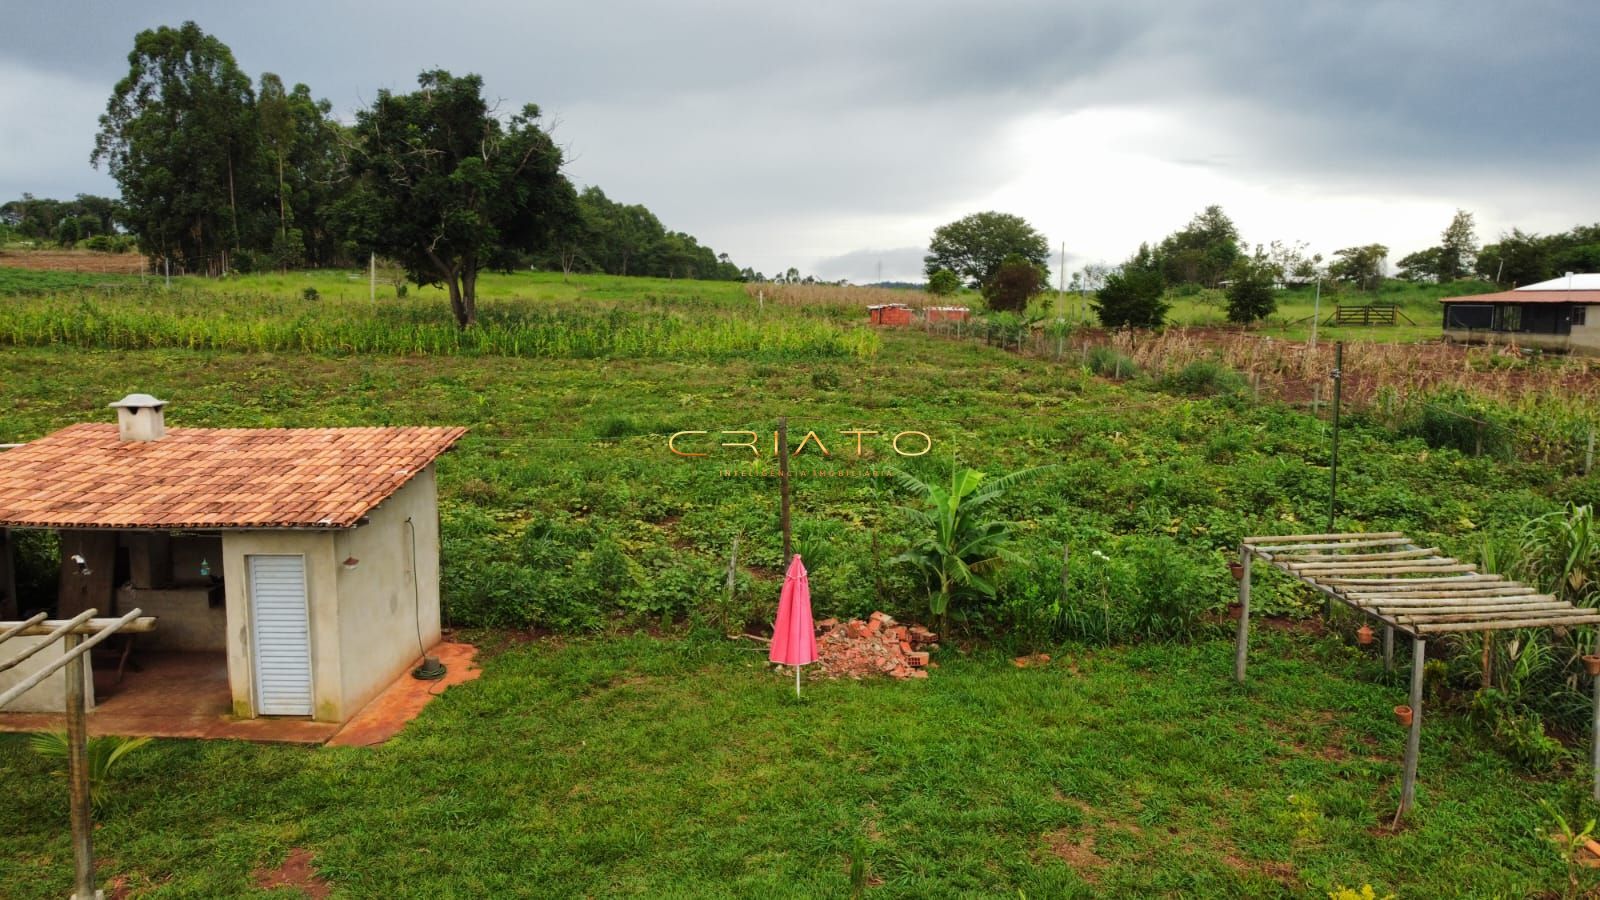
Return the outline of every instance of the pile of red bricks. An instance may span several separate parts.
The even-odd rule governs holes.
[[[866,620],[852,620],[841,623],[830,618],[819,623],[818,665],[824,675],[835,678],[844,677],[854,678],[882,674],[899,679],[927,677],[930,652],[938,648],[936,634],[918,625],[901,625],[885,613],[875,612]]]

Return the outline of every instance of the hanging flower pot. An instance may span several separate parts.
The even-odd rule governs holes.
[[[1600,677],[1600,655],[1585,655],[1581,658],[1588,674],[1593,677]]]
[[[1373,643],[1374,639],[1374,632],[1369,624],[1363,623],[1356,633],[1358,643],[1362,645],[1369,645]]]
[[[1241,581],[1243,577],[1244,569],[1243,564],[1237,561],[1231,561],[1227,564],[1230,573],[1234,580]]]
[[[1413,709],[1408,705],[1401,705],[1394,707],[1394,713],[1397,720],[1402,727],[1411,727],[1413,720]]]

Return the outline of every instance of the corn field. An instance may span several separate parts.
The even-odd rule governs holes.
[[[576,308],[512,300],[483,301],[477,327],[458,330],[443,304],[314,300],[264,296],[170,295],[146,292],[109,298],[82,293],[11,299],[0,305],[0,344],[14,346],[66,345],[100,349],[133,350],[162,348],[354,355],[358,354],[486,356],[537,358],[711,358],[741,356],[776,359],[864,358],[878,351],[878,336],[869,331],[799,316],[687,315],[654,304],[642,309],[596,306]]]
[[[1340,401],[1347,412],[1361,413],[1398,429],[1427,419],[1456,420],[1464,450],[1479,454],[1504,446],[1506,453],[1585,473],[1592,467],[1593,436],[1600,425],[1600,360],[1560,355],[1523,356],[1514,346],[1467,346],[1438,343],[1401,344],[1355,341],[1344,343]],[[985,341],[1021,354],[1081,367],[1114,378],[1141,376],[1158,383],[1196,364],[1220,365],[1242,377],[1242,391],[1258,402],[1283,402],[1326,415],[1333,399],[1335,343],[1324,340],[1313,348],[1306,343],[1239,331],[1173,328],[1159,332],[1089,330],[1048,325],[1040,327],[1002,317],[989,317],[966,323],[925,323],[922,327],[934,335]],[[1105,367],[1103,359],[1116,359],[1115,368]]]

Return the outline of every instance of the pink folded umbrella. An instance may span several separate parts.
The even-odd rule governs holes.
[[[818,658],[807,574],[800,555],[795,554],[789,567],[781,593],[769,656],[771,662],[795,667],[797,698],[800,694],[800,666],[816,662]]]

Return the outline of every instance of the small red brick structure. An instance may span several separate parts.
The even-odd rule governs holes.
[[[888,304],[868,307],[869,319],[872,324],[883,326],[907,326],[913,323],[913,312],[911,308],[903,304]]]
[[[927,322],[947,322],[966,321],[970,315],[970,308],[963,306],[941,306],[937,307],[930,307],[925,310]]]

